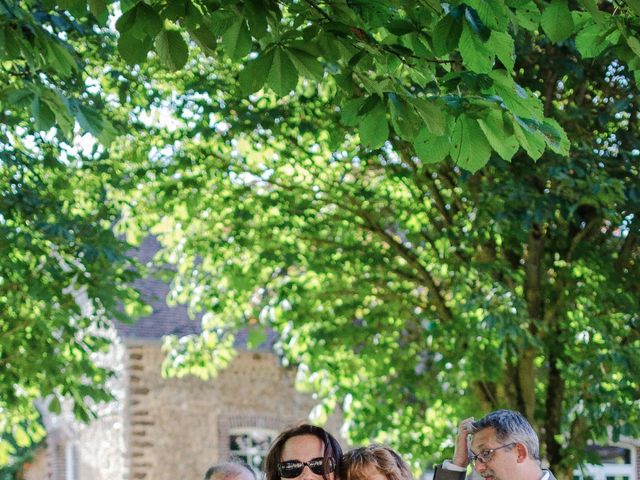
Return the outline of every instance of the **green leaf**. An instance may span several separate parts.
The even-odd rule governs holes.
[[[12,60],[20,58],[20,46],[18,40],[19,34],[9,27],[4,25],[0,24],[0,60]]]
[[[640,0],[627,0],[627,3],[629,7],[633,10],[635,14],[640,16]]]
[[[286,49],[286,51],[290,59],[298,71],[307,78],[320,81],[323,80],[324,72],[324,68],[317,59],[308,53],[302,50],[293,48]]]
[[[363,106],[365,102],[365,98],[354,98],[356,99],[351,99],[344,103],[341,107],[341,122],[346,126],[356,126],[359,122],[359,111]]]
[[[364,116],[359,125],[359,133],[361,141],[364,145],[372,149],[376,149],[382,147],[385,143],[389,136],[389,129],[386,117],[386,110],[382,102],[378,101],[375,107]]]
[[[1,91],[3,96],[6,96],[7,103],[17,106],[22,107],[28,105],[28,100],[33,96],[33,92],[26,88],[18,89],[10,87]]]
[[[246,63],[243,70],[239,73],[239,82],[242,94],[245,96],[255,92],[262,88],[266,81],[273,62],[274,54],[274,50],[269,50],[271,51],[264,52],[254,59]]]
[[[361,76],[359,79],[366,91],[370,94],[375,94],[379,96],[384,96],[384,88],[383,83],[375,79],[372,79],[367,77]]]
[[[214,36],[209,28],[205,26],[198,26],[188,29],[189,33],[191,37],[205,54],[212,56],[215,52],[217,44],[217,38]]]
[[[512,71],[515,64],[515,48],[514,41],[510,34],[505,32],[492,31],[490,38],[487,43],[488,49],[494,51],[499,60],[502,62],[507,71]]]
[[[448,118],[443,105],[439,101],[438,103],[422,98],[412,99],[412,101],[418,113],[425,123],[427,128],[433,135],[438,136],[443,135],[445,131]]]
[[[576,47],[583,58],[594,58],[600,55],[610,45],[606,38],[602,35],[605,33],[599,25],[591,23],[581,30],[576,36],[575,41]]]
[[[74,403],[72,408],[74,416],[83,422],[87,423],[91,420],[91,416],[90,412],[87,407],[82,402],[82,398],[74,396]]]
[[[640,39],[639,41],[637,37],[631,36],[626,37],[626,39],[628,45],[636,56],[640,56]]]
[[[394,35],[401,36],[406,34],[411,33],[416,31],[416,26],[411,22],[407,20],[403,19],[393,19],[388,22],[385,26],[386,29]]]
[[[61,406],[59,398],[55,395],[54,395],[48,405],[48,409],[51,413],[56,414],[60,414],[61,410]]]
[[[116,28],[121,34],[128,33],[139,40],[143,40],[154,37],[161,31],[163,24],[162,19],[154,9],[143,1],[139,1],[136,5],[121,16],[116,23]]]
[[[51,41],[46,43],[47,53],[47,59],[49,63],[61,76],[66,77],[70,76],[72,72],[78,69],[78,65],[76,60],[66,47],[60,44],[56,41]]]
[[[516,83],[506,71],[502,70],[493,70],[489,75],[493,81],[493,90],[503,101],[506,107],[516,115],[526,118],[532,118],[538,120],[542,120],[543,114],[543,107],[541,101]]]
[[[170,70],[175,71],[183,67],[187,61],[188,55],[188,48],[181,34],[176,31],[162,30],[155,39],[155,47],[162,64]]]
[[[268,28],[267,15],[265,14],[266,6],[262,3],[256,0],[246,0],[244,7],[244,11],[251,33],[255,38],[260,39],[268,34]]]
[[[92,14],[101,25],[106,25],[108,18],[108,10],[106,0],[89,0],[88,2],[90,11]]]
[[[502,31],[507,27],[509,18],[509,11],[508,9],[502,0],[493,0],[489,1],[485,0],[466,0],[465,3],[476,11],[478,16],[486,27],[491,28],[489,29]]]
[[[599,24],[603,24],[606,20],[606,16],[604,12],[599,9],[596,0],[577,0],[589,13],[594,21]]]
[[[438,163],[445,159],[450,150],[450,144],[449,137],[445,135],[440,135],[440,136],[432,134],[426,127],[421,130],[413,143],[416,153],[421,160],[426,163]]]
[[[144,63],[152,46],[152,37],[146,37],[142,40],[128,32],[123,32],[118,39],[118,50],[127,63],[131,65]]]
[[[48,130],[55,125],[55,113],[51,109],[47,103],[42,101],[42,99],[38,96],[34,96],[32,103],[32,114],[35,120],[35,125],[36,129],[41,130]]]
[[[440,19],[434,28],[432,37],[433,51],[435,55],[440,56],[444,55],[454,50],[458,45],[462,29],[462,22],[460,18],[456,18],[451,15],[446,15]]]
[[[216,36],[221,36],[240,21],[236,12],[220,9],[208,16],[208,25],[211,29],[212,34]]]
[[[93,135],[104,145],[109,145],[113,140],[115,136],[115,132],[109,121],[105,118],[99,115],[96,111],[89,107],[80,103],[76,103],[75,115],[78,122],[83,129]]]
[[[482,130],[476,120],[463,116],[459,116],[456,120],[452,133],[451,141],[450,154],[453,161],[462,168],[473,173],[483,167],[489,160],[492,150]]]
[[[68,138],[72,137],[75,121],[68,104],[67,100],[62,97],[61,96],[50,91],[46,91],[41,94],[41,100],[47,103],[49,107],[54,114],[56,119],[56,125],[65,137]]]
[[[541,19],[541,25],[547,35],[552,42],[557,43],[564,41],[571,36],[574,30],[574,22],[568,7],[567,0],[552,0],[550,4],[544,9]]]
[[[463,64],[469,69],[478,73],[487,73],[491,71],[494,61],[494,56],[485,43],[483,43],[479,36],[474,33],[468,24],[468,22],[464,22],[459,43],[459,49],[463,60]]]
[[[536,4],[532,0],[520,6],[516,10],[516,18],[519,25],[525,29],[530,31],[534,31],[537,29],[540,22],[541,13]]]
[[[58,0],[57,4],[59,8],[69,11],[74,17],[79,18],[83,16],[86,12],[86,1],[82,0]]]
[[[474,34],[478,36],[483,43],[489,39],[491,33],[490,29],[486,27],[479,17],[476,11],[472,8],[466,8],[464,18],[465,16],[465,22],[470,28]]]
[[[252,39],[244,18],[239,18],[226,30],[222,36],[222,44],[228,56],[233,60],[240,60],[250,53],[252,46]]]
[[[396,133],[405,140],[409,141],[413,141],[418,133],[421,125],[420,118],[414,109],[413,106],[402,98],[392,93],[388,95],[389,101],[389,107],[391,122]]]
[[[534,130],[521,119],[516,116],[514,118],[513,125],[515,136],[522,147],[533,160],[538,160],[543,154],[545,147],[545,140],[541,133],[536,130]]]
[[[519,145],[517,140],[513,134],[513,128],[506,128],[512,126],[505,123],[503,113],[498,110],[493,110],[483,119],[478,119],[478,123],[490,145],[497,154],[506,161],[510,161],[515,153],[518,151]]]
[[[296,87],[298,78],[297,70],[282,48],[276,48],[274,51],[272,64],[267,77],[267,83],[274,92],[280,96],[288,95]]]
[[[411,79],[420,86],[424,88],[428,84],[434,80],[435,76],[435,69],[432,65],[427,63],[415,65],[409,72]]]
[[[538,128],[544,137],[546,143],[552,151],[561,155],[568,156],[570,149],[570,142],[565,131],[556,120],[547,117]]]

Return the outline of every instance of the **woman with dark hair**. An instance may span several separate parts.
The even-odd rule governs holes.
[[[287,480],[291,479],[308,480],[334,480],[334,472],[342,456],[342,450],[337,440],[323,428],[307,424],[303,424],[284,431],[275,439],[265,459],[264,465],[266,480]]]

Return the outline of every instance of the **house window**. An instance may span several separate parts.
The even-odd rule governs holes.
[[[262,470],[263,463],[270,446],[277,433],[273,430],[248,427],[250,428],[237,428],[229,430],[229,456],[240,459],[245,462],[257,472]]]
[[[588,464],[581,469],[574,470],[574,480],[635,480],[635,456],[633,450],[624,446],[601,446],[593,445],[588,447],[588,451],[598,456],[602,465]]]

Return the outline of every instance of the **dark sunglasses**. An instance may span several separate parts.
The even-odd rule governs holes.
[[[305,466],[308,466],[311,471],[315,474],[320,475],[331,473],[335,470],[335,462],[333,458],[327,458],[326,469],[325,468],[325,463],[324,458],[320,457],[311,459],[307,462],[303,462],[298,460],[290,460],[278,463],[277,470],[282,478],[294,478],[302,474]]]

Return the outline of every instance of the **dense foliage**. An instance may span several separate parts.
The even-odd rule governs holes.
[[[121,56],[136,68],[126,68],[110,53],[110,33],[96,28],[85,31],[86,45],[98,45],[84,60],[100,69],[74,73],[86,82],[60,83],[60,71],[39,84],[37,95],[22,84],[35,76],[13,75],[0,100],[25,97],[19,117],[45,129],[60,120],[41,124],[38,99],[55,92],[101,114],[83,115],[81,108],[67,110],[81,127],[108,142],[122,124],[121,135],[104,154],[105,164],[123,173],[109,199],[123,207],[120,227],[133,238],[152,230],[166,247],[161,260],[176,264],[173,298],[205,313],[201,338],[168,340],[168,371],[210,374],[231,358],[234,332],[247,327],[256,343],[269,327],[279,332],[282,360],[298,366],[301,382],[319,393],[327,410],[341,403],[354,441],[388,440],[417,461],[439,457],[457,417],[501,407],[519,408],[535,423],[557,478],[566,478],[582,458],[586,441],[639,434],[638,206],[640,197],[637,86],[640,46],[640,2],[473,0],[462,2],[369,0],[279,3],[263,0],[232,2],[122,2],[111,7]],[[6,57],[17,71],[43,72],[53,60],[29,61],[21,51],[41,52],[57,41],[72,53],[86,47],[41,28],[35,38],[24,25],[40,25],[28,2],[2,2],[14,6],[2,19],[5,32],[21,23],[25,47]],[[67,19],[75,26],[107,21],[99,2],[67,1],[47,17]]]
[[[97,37],[98,45],[85,36],[89,30],[64,17],[9,7],[4,1],[0,7],[2,36],[2,80],[0,140],[0,434],[14,442],[0,441],[0,465],[44,434],[33,400],[47,397],[50,411],[58,412],[65,397],[79,418],[87,420],[91,417],[91,404],[111,398],[103,386],[113,372],[95,364],[95,354],[108,350],[110,342],[104,331],[114,318],[125,320],[140,308],[136,293],[128,285],[136,276],[134,264],[125,254],[129,246],[112,232],[120,212],[108,198],[108,191],[117,187],[121,174],[105,149],[74,128],[74,116],[80,126],[104,141],[111,124],[100,110],[102,100],[96,91],[85,84],[91,63],[81,61],[66,50],[75,44],[80,52],[95,54],[103,40]]]

